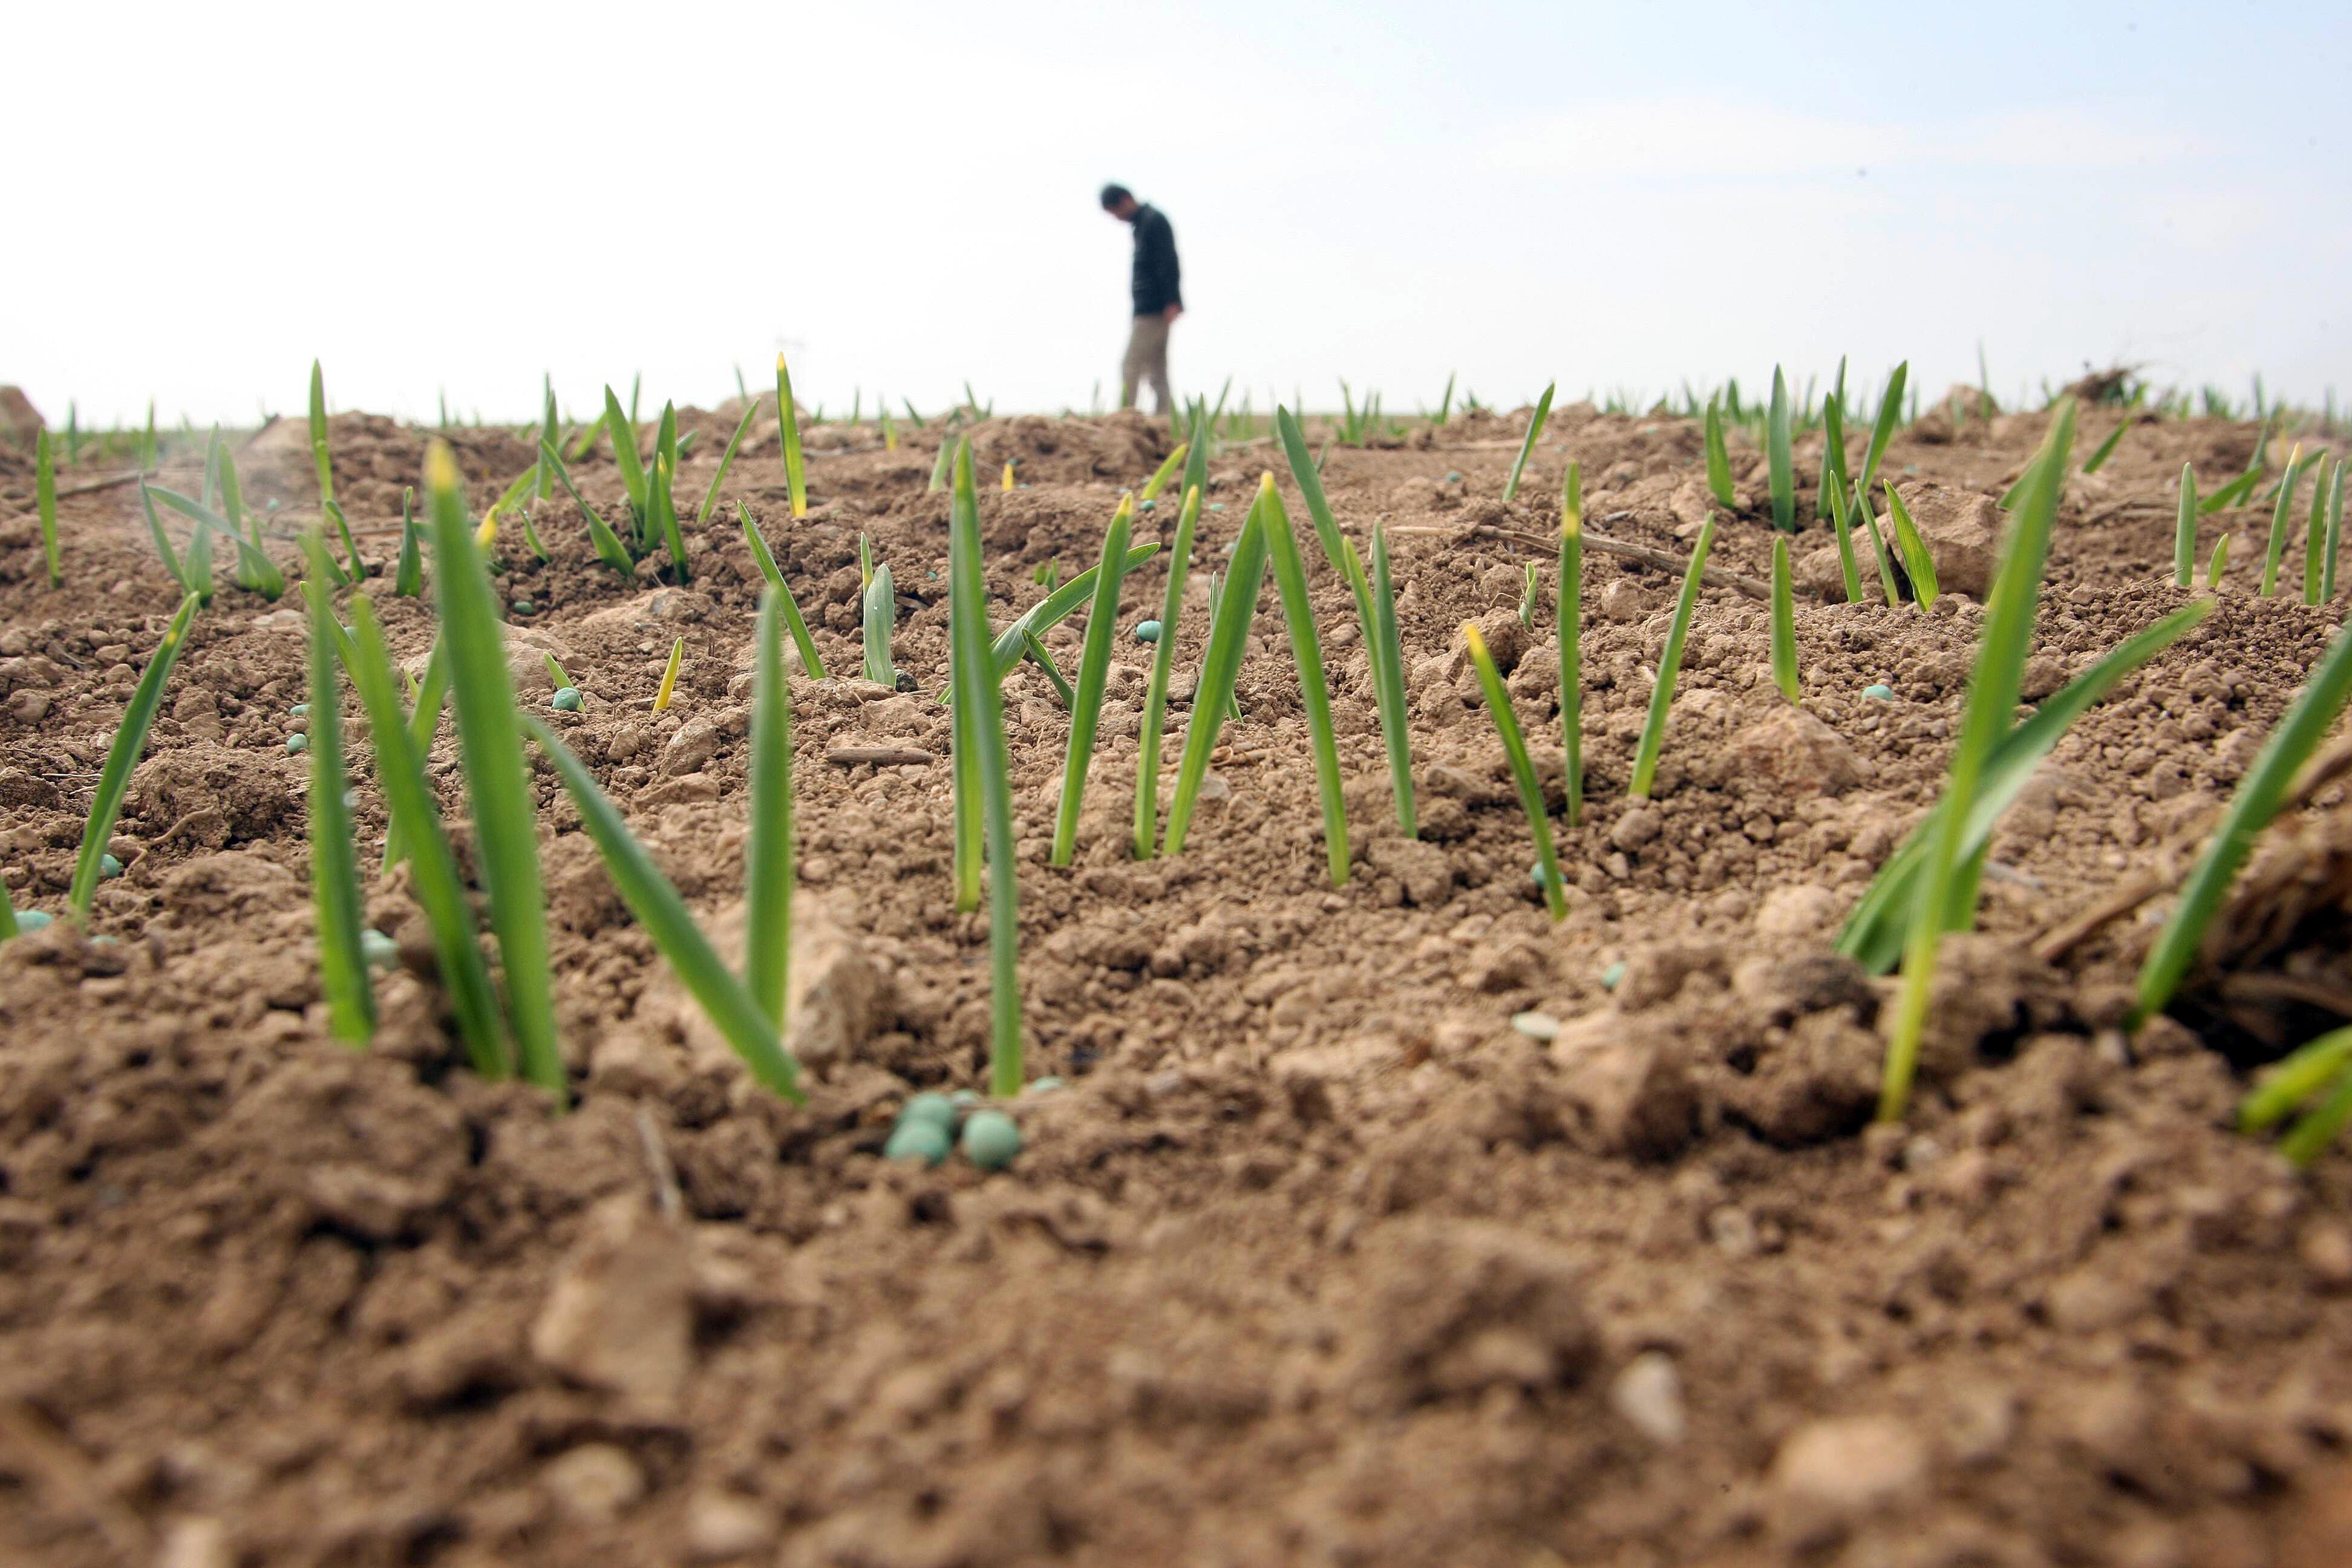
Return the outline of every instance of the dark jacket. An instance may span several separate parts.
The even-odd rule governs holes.
[[[1134,312],[1138,316],[1161,314],[1171,304],[1181,306],[1180,269],[1171,226],[1164,215],[1148,204],[1140,206],[1133,218],[1134,249],[1131,287]]]

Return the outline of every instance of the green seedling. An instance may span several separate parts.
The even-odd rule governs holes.
[[[2352,1121],[2352,1027],[2339,1028],[2309,1043],[2273,1067],[2242,1101],[2238,1119],[2242,1131],[2252,1133],[2266,1131],[2300,1107],[2312,1106],[2280,1143],[2281,1152],[2295,1165],[2310,1165]]]
[[[1718,504],[1727,510],[1735,508],[1736,502],[1720,410],[1717,400],[1711,398],[1706,406],[1704,443],[1708,488]]]
[[[304,536],[308,563],[309,814],[313,900],[317,921],[321,988],[328,1004],[330,1028],[336,1037],[354,1046],[364,1045],[373,1035],[376,1013],[360,933],[365,925],[342,745],[340,665],[344,661],[346,639],[326,589],[331,566],[322,537],[314,529]],[[320,407],[314,363],[313,407]]]
[[[1343,790],[1331,718],[1328,692],[1303,560],[1270,472],[1262,475],[1259,495],[1260,516],[1300,679],[1307,728],[1317,766],[1330,879],[1335,888],[1347,884],[1350,863]]]
[[[1139,501],[1154,500],[1185,460],[1191,448],[1190,441],[1182,441],[1174,447],[1135,498]]]
[[[2225,531],[2218,541],[2209,558],[2206,572],[2205,586],[2210,591],[2217,590],[2219,583],[2227,567],[2231,535]]]
[[[1559,702],[1564,750],[1564,821],[1573,828],[1580,822],[1582,793],[1581,737],[1581,670],[1580,649],[1583,566],[1582,513],[1580,463],[1570,460],[1565,476],[1558,567],[1559,588],[1556,607],[1556,627],[1559,677]]]
[[[2171,614],[2118,646],[2041,705],[2032,716],[2004,737],[1985,765],[1979,789],[1958,856],[1961,867],[1979,866],[2000,816],[2021,796],[2036,770],[2082,713],[2104,700],[2123,679],[2200,623],[2211,610],[2211,601],[2202,599]],[[1932,842],[1936,818],[1931,816],[1891,856],[1849,917],[1837,940],[1837,948],[1877,975],[1892,970],[1903,956],[1921,871]],[[1974,925],[1976,877],[1957,877],[1945,923],[1948,931],[1970,930]]]
[[[356,584],[364,581],[366,573],[344,509],[339,502],[331,500],[322,504],[322,511],[335,525],[348,564],[348,572],[336,569],[336,574],[348,583]]]
[[[169,575],[182,589],[184,594],[196,591],[180,557],[174,550],[155,510],[154,500],[151,489],[142,479],[139,486],[144,518],[153,544]]]
[[[954,452],[954,442],[943,439],[936,456],[927,489],[930,492],[940,492],[948,489]]]
[[[1889,481],[1885,486],[1890,518],[1916,602],[1922,610],[1930,607],[1940,591],[1931,555],[1894,485]]]
[[[1381,631],[1384,617],[1393,630],[1393,600],[1374,589],[1352,544],[1339,530],[1320,480],[1318,466],[1308,463],[1303,428],[1288,408],[1276,405],[1276,430],[1326,559],[1346,579],[1356,605],[1390,768],[1392,797],[1400,828],[1409,837],[1417,837],[1417,816],[1411,768],[1405,683],[1400,639]],[[1539,409],[1549,410],[1549,389]]]
[[[1191,448],[1202,453],[1202,462],[1188,466],[1185,476],[1186,489],[1176,527],[1140,729],[1137,783],[1134,805],[1134,856],[1139,860],[1152,858],[1157,846],[1159,773],[1168,692],[1195,531],[1202,502],[1201,486],[1193,481],[1193,468],[1206,468],[1202,411],[1195,407]]]
[[[657,453],[647,484],[648,501],[652,510],[652,518],[670,558],[674,581],[682,584],[689,581],[690,572],[682,533],[672,494],[674,461],[667,454]]]
[[[2237,873],[2252,852],[2254,841],[2281,811],[2296,774],[2312,756],[2352,695],[2352,626],[2340,632],[2243,775],[2220,825],[2190,872],[2165,927],[2146,958],[2138,980],[2134,1024],[2145,1022],[2165,1007],[2191,966]]]
[[[829,679],[807,626],[763,537],[760,533],[745,503],[738,500],[738,513],[744,538],[761,576],[779,595],[785,625],[798,651],[804,671],[814,679],[822,680]]]
[[[1042,601],[1011,623],[993,643],[991,655],[992,670],[1000,683],[1024,658],[1024,634],[1042,636],[1090,600],[1097,569],[1091,566],[1058,586]],[[1159,552],[1160,546],[1156,542],[1130,549],[1122,571],[1129,574]],[[952,688],[941,694],[941,702],[952,701]]]
[[[411,888],[433,933],[437,968],[471,1064],[478,1076],[495,1081],[511,1073],[511,1047],[480,948],[475,921],[424,767],[424,749],[413,738],[414,724],[402,716],[382,631],[370,600],[364,595],[352,599],[352,652],[346,666],[372,733],[377,775],[394,833],[405,842]]]
[[[723,451],[697,513],[698,525],[707,524],[717,503],[720,485],[731,466],[740,445],[757,412],[756,404],[747,404],[745,410]]]
[[[421,536],[413,511],[414,487],[403,487],[401,542],[394,573],[393,591],[396,596],[417,597],[422,594],[423,579]]]
[[[1826,516],[1832,509],[1825,498],[1843,489],[1848,482],[1844,446],[1843,401],[1846,363],[1842,357],[1834,388],[1822,404],[1823,447],[1822,466],[1817,489],[1817,515]]]
[[[551,386],[551,375],[543,374],[541,422],[536,437],[541,446],[552,450],[558,447],[560,436],[558,405]],[[543,463],[537,470],[534,486],[534,498],[543,501],[551,495],[551,474]]]
[[[1221,591],[1212,578],[1212,629],[1196,687],[1192,710],[1162,840],[1162,853],[1173,856],[1182,848],[1218,733],[1234,701],[1234,686],[1263,584],[1267,551],[1263,515],[1265,489],[1261,489],[1241,531]]]
[[[584,764],[538,719],[525,715],[519,720],[522,730],[550,761],[578,811],[584,829],[597,848],[616,889],[697,1004],[761,1084],[795,1104],[803,1101],[796,1062],[779,1042],[777,1023],[724,963],[698,926],[677,891],[634,835]]]
[[[614,458],[636,525],[634,531],[642,541],[649,517],[646,470],[639,454],[634,412],[625,411],[609,384],[604,388],[605,403],[604,424],[612,437]],[[632,410],[636,394],[633,385]]]
[[[1772,391],[1767,416],[1766,438],[1771,508],[1775,528],[1783,532],[1793,532],[1796,527],[1791,447],[1791,415],[1785,378],[1780,366],[1776,365]]]
[[[1075,712],[1077,699],[1076,691],[1058,668],[1050,652],[1034,636],[1024,628],[1022,635],[1024,655],[1044,674],[1066,712]]]
[[[793,906],[796,880],[791,737],[791,700],[783,667],[782,607],[786,596],[772,584],[763,591],[758,616],[749,767],[751,818],[745,859],[746,920],[745,985],[774,1033],[782,1031],[786,1018]]]
[[[896,689],[898,674],[891,659],[891,640],[897,611],[895,589],[890,567],[886,563],[871,572],[864,590],[862,601],[863,674],[866,680]]]
[[[1849,605],[1862,601],[1862,587],[1853,540],[1849,510],[1843,494],[1834,492],[1831,498],[1833,524],[1846,599]]]
[[[1770,635],[1771,664],[1775,683],[1791,703],[1800,700],[1800,680],[1794,626],[1791,572],[1787,536],[1775,535],[1770,584]]]
[[[328,420],[320,362],[315,358],[310,378],[308,421],[309,437],[322,508],[335,500],[330,449]]]
[[[1465,622],[1462,630],[1487,705],[1500,736],[1537,849],[1538,875],[1548,909],[1555,921],[1567,917],[1566,897],[1540,786],[1506,687],[1475,623]]]
[[[87,817],[68,894],[69,908],[77,921],[87,922],[112,829],[172,670],[184,648],[187,631],[201,601],[191,593],[183,599],[135,689],[107,754]]]
[[[593,545],[601,562],[625,579],[634,578],[635,556],[577,489],[566,466],[552,446],[541,441],[541,460],[581,509]]]
[[[49,585],[54,589],[63,585],[58,522],[56,481],[51,447],[47,429],[37,431],[35,446],[37,508]]]
[[[2193,463],[2185,461],[2181,473],[2174,552],[2176,585],[2185,589],[2191,585],[2194,567],[2194,552],[2199,510],[2197,489]]]
[[[1540,576],[1538,569],[1533,562],[1525,563],[1518,614],[1521,625],[1532,630],[1540,594]]]
[[[2126,416],[2094,452],[2091,458],[2083,466],[2082,472],[2086,475],[2096,473],[2113,454],[2126,431],[2130,428],[2133,420]]]
[[[2009,729],[2015,709],[2057,507],[2074,437],[2075,415],[2072,401],[2063,405],[2031,472],[2031,481],[2017,510],[1987,606],[1980,650],[1971,679],[1935,833],[1931,835],[1908,924],[1901,990],[1885,1059],[1878,1114],[1880,1121],[1899,1121],[1906,1110],[1925,1025],[1938,949],[1957,879],[1969,859],[1960,852],[1991,755]]]
[[[2339,458],[2334,465],[2328,503],[2328,515],[2322,540],[2322,567],[2318,603],[2331,603],[2335,599],[2337,563],[2340,551],[2345,494],[2344,461]]]
[[[1711,510],[1698,536],[1686,571],[1665,648],[1662,654],[1647,717],[1637,748],[1628,794],[1633,798],[1650,798],[1688,630],[1715,533],[1716,517]]]
[[[2298,487],[2302,464],[2300,449],[2299,445],[2291,451],[2284,476],[2278,488],[2258,596],[2270,597],[2275,593],[2279,569],[2284,548],[2295,490]]]
[[[1135,498],[1123,495],[1107,531],[1099,560],[1075,693],[1069,700],[1072,720],[1050,864],[1066,867],[1072,858],[1087,774],[1089,769],[1119,611],[1119,593]]]
[[[1907,361],[1898,364],[1890,375],[1886,390],[1880,403],[1858,484],[1861,491],[1866,494],[1876,475],[1880,463],[1902,416],[1904,392],[1907,377]]]
[[[2318,605],[2324,599],[2324,566],[2328,558],[2328,485],[2326,466],[2315,460],[2314,488],[2306,523],[2305,573],[2305,603],[2308,605]],[[2340,496],[2341,458],[2335,461],[2336,487]]]
[[[1878,528],[1874,511],[1868,504],[1865,498],[1857,490],[1850,496],[1850,515],[1858,515],[1865,525],[1886,602],[1890,608],[1900,607],[1902,595],[1893,565],[1894,555]]]
[[[1000,681],[992,668],[978,505],[968,436],[958,442],[950,521],[950,675],[957,689],[952,732],[956,795],[958,908],[977,908],[983,839],[989,886],[992,978],[992,1091],[1001,1099],[1017,1095],[1025,1081],[1018,968],[1018,902],[1009,752],[1003,733]]]
[[[1550,409],[1556,386],[1554,383],[1548,384],[1537,402],[1520,448],[1507,483],[1502,499],[1507,502],[1514,500],[1529,459],[1535,448]]]
[[[567,1097],[566,1077],[557,1037],[532,795],[524,769],[513,687],[507,670],[499,612],[472,528],[468,528],[457,468],[447,447],[436,441],[426,455],[427,509],[433,524],[436,594],[467,786],[475,822],[475,848],[505,977],[509,1016],[523,1075],[562,1104]]]

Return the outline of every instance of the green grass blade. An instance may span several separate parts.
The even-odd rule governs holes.
[[[1520,800],[1537,848],[1538,871],[1548,909],[1556,921],[1568,914],[1564,889],[1541,789],[1507,689],[1475,623],[1465,622],[1462,627],[1488,708],[1501,739]]]
[[[2281,1152],[2292,1163],[2302,1167],[2313,1163],[2352,1119],[2352,1069],[2338,1074],[2334,1089],[2324,1102],[2306,1115],[2280,1144]]]
[[[1000,681],[1018,665],[1024,656],[1023,634],[1033,633],[1041,637],[1091,599],[1097,568],[1090,566],[1058,586],[997,636],[992,648],[992,668]],[[1157,542],[1130,549],[1122,572],[1129,574],[1160,549]]]
[[[561,434],[557,404],[551,386],[551,376],[543,375],[542,416],[538,438],[543,447],[552,449],[559,447]],[[542,500],[549,499],[551,493],[551,476],[549,468],[543,462],[538,470],[534,490],[535,499]]]
[[[1861,517],[1869,533],[1873,552],[1886,602],[1890,608],[1899,607],[1902,602],[1901,591],[1893,568],[1894,556],[1878,528],[1874,510],[1858,491],[1850,497],[1852,513]]]
[[[565,464],[551,443],[541,442],[541,459],[581,510],[594,549],[601,562],[625,579],[634,578],[635,561],[625,544],[578,489]]]
[[[763,578],[780,595],[786,627],[800,655],[804,671],[814,679],[822,680],[829,678],[805,622],[763,537],[759,531],[745,503],[739,500],[738,512],[744,537]]]
[[[1843,398],[1843,360],[1838,388],[1826,397],[1822,405],[1824,442],[1817,500],[1818,516],[1827,516],[1831,509],[1825,498],[1842,491],[1848,482],[1844,441]]]
[[[690,569],[671,489],[674,475],[672,460],[667,455],[656,455],[654,470],[647,480],[647,494],[654,522],[670,556],[674,581],[682,584],[690,580]]]
[[[2204,498],[2200,504],[2200,515],[2209,515],[2216,511],[2244,503],[2252,494],[2261,476],[2258,472],[2249,470],[2239,475],[2220,489]]]
[[[730,468],[740,442],[757,413],[756,404],[747,406],[734,432],[723,450],[719,465],[710,480],[697,513],[698,524],[707,524],[717,503],[720,485]]]
[[[2193,462],[2184,462],[2180,479],[2180,492],[2176,525],[2175,552],[2175,577],[2177,585],[2185,589],[2191,586],[2194,568],[2194,553],[2199,511],[2198,498]]]
[[[1661,657],[1649,710],[1638,745],[1628,793],[1632,797],[1646,799],[1651,795],[1670,708],[1706,563],[1713,542],[1717,518],[1711,510],[1698,536],[1684,581],[1665,648]]]
[[[2166,1006],[2190,967],[2236,874],[2252,850],[2254,840],[2278,814],[2295,776],[2318,746],[2352,695],[2352,626],[2337,636],[2244,774],[2221,824],[2189,876],[2166,926],[2147,955],[2139,976],[2135,1022],[2146,1021]]]
[[[674,887],[636,838],[584,764],[537,717],[520,716],[520,728],[549,759],[579,812],[584,830],[597,848],[615,889],[697,1004],[761,1084],[793,1103],[803,1102],[796,1063],[779,1043],[778,1026],[710,946]]]
[[[340,503],[331,500],[324,504],[323,509],[335,523],[349,565],[346,580],[355,584],[364,580],[366,573],[344,509]]]
[[[2340,457],[2334,465],[2328,504],[2328,514],[2322,542],[2322,576],[2319,603],[2330,603],[2335,599],[2337,563],[2340,551],[2345,489],[2344,464]]]
[[[624,410],[611,385],[604,387],[605,405],[604,424],[611,435],[615,463],[635,515],[639,521],[638,535],[642,539],[644,523],[647,517],[647,473],[638,453],[636,429],[631,416]]]
[[[1843,493],[1832,496],[1833,523],[1847,604],[1860,603],[1862,599],[1862,587],[1853,541],[1849,511]]]
[[[784,354],[778,353],[776,363],[776,390],[782,455],[791,502],[792,514],[795,519],[807,516],[808,507],[804,459],[795,405]]]
[[[1371,670],[1399,828],[1406,838],[1418,838],[1418,822],[1408,721],[1408,700],[1386,530],[1377,522],[1373,526],[1371,578],[1369,587],[1373,623],[1368,633],[1368,662]],[[1364,572],[1351,543],[1343,538],[1352,583],[1363,579]]]
[[[149,486],[142,480],[139,488],[146,523],[156,550],[170,576],[186,593],[195,591],[156,513],[152,493]]]
[[[1538,401],[1507,481],[1502,499],[1507,502],[1515,499],[1527,466],[1538,442],[1550,409],[1557,382],[1548,384]]]
[[[1890,376],[1887,387],[1879,406],[1859,480],[1859,488],[1867,494],[1893,434],[1901,420],[1905,388],[1907,375],[1906,361],[1898,364]]]
[[[2252,1133],[2267,1130],[2326,1089],[2352,1065],[2352,1026],[2337,1029],[2309,1042],[2267,1069],[2241,1102],[2237,1120],[2241,1131]]]
[[[951,679],[955,681],[954,730],[959,789],[969,793],[984,838],[988,870],[992,968],[992,1092],[1002,1098],[1019,1093],[1024,1083],[1018,961],[1019,925],[1009,754],[1003,733],[1000,679],[992,672],[978,506],[972,476],[969,437],[959,441],[950,511],[950,604]]]
[[[1888,500],[1890,518],[1918,606],[1923,610],[1931,606],[1940,589],[1931,555],[1894,485],[1889,480],[1884,487]]]
[[[524,767],[513,689],[508,671],[497,600],[467,520],[456,464],[446,447],[437,442],[426,453],[426,490],[434,533],[436,588],[466,779],[475,823],[475,852],[499,949],[510,1018],[523,1076],[563,1103],[569,1093],[557,1033],[539,862],[535,805]]]
[[[424,770],[423,750],[412,738],[415,720],[404,721],[381,628],[370,600],[362,595],[352,601],[353,656],[346,665],[373,738],[378,783],[383,794],[393,833],[409,843],[410,887],[432,931],[439,974],[474,1070],[485,1079],[500,1080],[511,1074],[510,1047],[477,933],[476,921]]]
[[[392,590],[396,596],[419,597],[423,584],[421,538],[413,512],[414,492],[413,487],[404,487],[402,501],[402,528],[400,547]]]
[[[864,591],[862,624],[864,655],[863,674],[866,680],[895,688],[898,675],[891,658],[891,639],[897,611],[891,568],[886,563],[875,570]]]
[[[1295,415],[1286,406],[1277,405],[1275,416],[1276,430],[1326,558],[1335,571],[1345,573],[1341,562],[1341,536],[1320,481],[1318,466],[1309,456],[1302,427]]]
[[[132,773],[140,759],[172,669],[184,647],[186,632],[200,602],[192,593],[184,597],[132,694],[106,758],[87,817],[68,899],[76,919],[87,921],[100,875],[101,862]]]
[[[1780,367],[1776,365],[1771,396],[1767,417],[1767,444],[1770,501],[1775,528],[1784,532],[1793,532],[1796,525],[1791,447],[1791,416],[1785,379]]]
[[[1076,712],[1076,692],[1054,660],[1050,652],[1034,636],[1024,629],[1022,635],[1025,657],[1045,676],[1066,712]]]
[[[2225,531],[2219,539],[2208,560],[2205,585],[2209,591],[2217,589],[2219,583],[2226,569],[2231,535]]]
[[[2106,697],[2122,679],[2171,645],[2210,614],[2211,600],[2200,600],[2175,612],[2122,643],[2044,702],[2005,737],[1988,761],[1959,853],[1970,860],[1984,854],[2000,816],[2019,798],[2038,767],[2081,715]],[[1859,961],[1873,975],[1891,971],[1902,956],[1922,865],[1926,860],[1934,829],[1932,817],[1919,826],[1883,867],[1841,930],[1837,950]],[[1947,929],[1964,930],[1973,926],[1973,896],[1962,909],[1957,897],[1947,907],[1958,917]]]
[[[2327,482],[2325,466],[2315,461],[2314,488],[2306,523],[2305,573],[2305,604],[2316,606],[2323,599],[2323,565],[2326,552]],[[2341,463],[2339,458],[2336,465],[2340,473]]]
[[[2299,445],[2292,451],[2283,478],[2278,488],[2258,596],[2269,597],[2274,595],[2291,516],[2294,493],[2298,486],[2302,460]]]
[[[1987,605],[1980,651],[1972,673],[1950,773],[1910,916],[1901,991],[1885,1059],[1878,1116],[1881,1121],[1899,1121],[1907,1108],[1952,882],[1962,867],[1964,837],[1990,756],[2011,725],[2075,423],[2074,405],[2063,405],[2032,471],[2033,479],[2016,512]]]
[[[1564,821],[1571,829],[1580,822],[1582,799],[1581,667],[1580,648],[1583,588],[1582,504],[1580,463],[1570,460],[1564,481],[1562,521],[1558,565],[1559,584],[1556,606],[1556,628],[1559,678],[1559,702],[1564,750]]]
[[[348,785],[343,760],[341,685],[338,676],[343,634],[326,589],[331,565],[321,536],[314,530],[304,536],[310,570],[308,588],[309,809],[312,889],[317,921],[320,977],[333,1034],[352,1045],[365,1044],[374,1031],[374,1004],[359,934],[364,925],[352,816],[344,797]]]
[[[1316,762],[1330,879],[1335,888],[1346,885],[1351,865],[1343,787],[1331,719],[1328,691],[1303,559],[1270,472],[1262,477],[1259,496],[1260,516],[1300,679],[1307,723]]]
[[[1159,775],[1167,700],[1194,535],[1202,503],[1201,488],[1189,483],[1179,515],[1160,618],[1160,629],[1154,649],[1139,735],[1139,764],[1134,803],[1134,855],[1137,859],[1151,859],[1157,849]],[[1202,412],[1196,405],[1192,428],[1195,446],[1203,437]]]
[[[1794,628],[1791,571],[1786,535],[1775,535],[1771,570],[1770,631],[1771,666],[1776,684],[1791,703],[1800,700],[1800,677]]]
[[[1213,590],[1212,630],[1195,689],[1192,713],[1163,837],[1162,853],[1172,856],[1181,849],[1209,765],[1209,756],[1234,698],[1234,687],[1263,584],[1267,554],[1261,491],[1238,537],[1221,595]]]
[[[2096,473],[2113,454],[2126,431],[2131,427],[2133,419],[2127,415],[2095,451],[2090,459],[2084,463],[2081,471],[2085,475]]]
[[[1111,651],[1118,626],[1121,579],[1134,506],[1133,497],[1123,496],[1106,531],[1082,649],[1077,684],[1069,706],[1072,718],[1050,864],[1066,867],[1072,859],[1087,775],[1089,770]]]
[[[320,362],[314,358],[309,386],[309,438],[322,507],[335,499],[331,461],[328,422]]]
[[[1735,509],[1736,500],[1724,437],[1721,414],[1717,402],[1710,398],[1705,415],[1705,450],[1708,488],[1719,505],[1727,510]]]
[[[1170,479],[1173,477],[1189,454],[1190,446],[1189,442],[1178,442],[1137,495],[1137,500],[1153,500],[1159,495]]]
[[[944,438],[938,451],[927,488],[928,492],[942,492],[948,489],[954,454],[954,441]]]
[[[47,431],[44,427],[36,433],[36,477],[37,508],[49,585],[54,589],[63,585],[58,521],[55,467]]]
[[[786,1016],[795,869],[790,695],[783,667],[781,595],[772,584],[762,595],[758,618],[749,766],[750,821],[745,868],[747,910],[745,985],[775,1032],[783,1029]]]

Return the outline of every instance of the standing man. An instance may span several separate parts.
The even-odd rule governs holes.
[[[1153,206],[1139,203],[1125,186],[1109,183],[1100,192],[1102,208],[1134,228],[1134,249],[1131,283],[1133,323],[1122,366],[1121,408],[1135,406],[1139,381],[1148,380],[1156,397],[1156,412],[1165,415],[1174,405],[1168,369],[1168,346],[1171,325],[1182,312],[1178,258],[1170,221]]]

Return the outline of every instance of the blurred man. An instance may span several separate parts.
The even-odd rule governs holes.
[[[1121,407],[1134,407],[1139,382],[1148,380],[1154,395],[1157,413],[1166,414],[1173,405],[1168,368],[1168,342],[1171,324],[1182,312],[1179,265],[1171,226],[1165,216],[1149,205],[1139,203],[1125,186],[1110,183],[1099,193],[1103,209],[1134,227],[1134,250],[1131,284],[1133,321],[1121,371]]]

